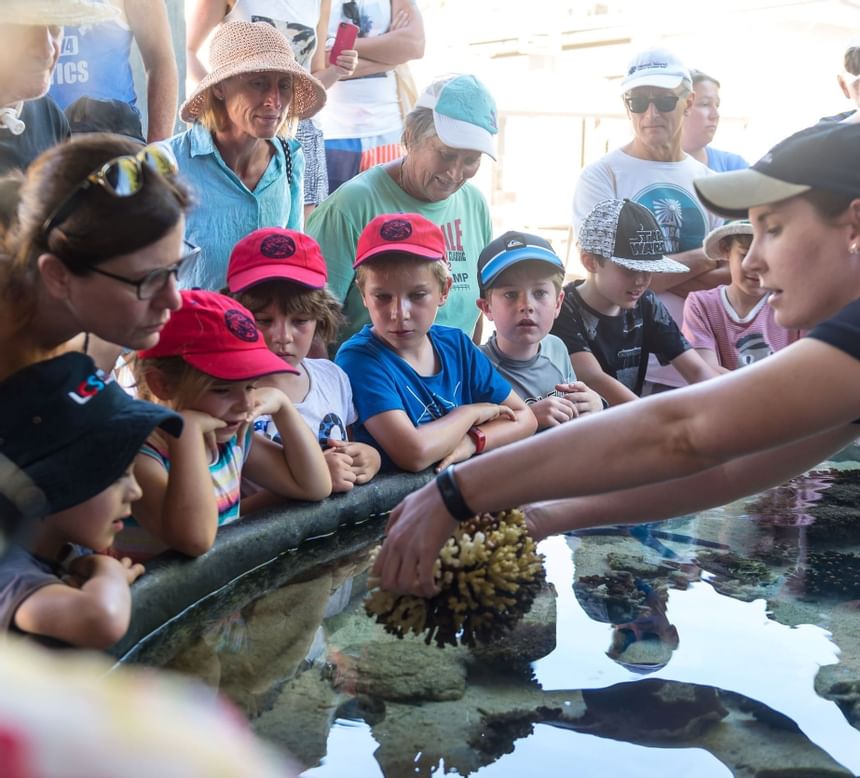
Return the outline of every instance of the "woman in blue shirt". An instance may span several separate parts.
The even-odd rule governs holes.
[[[210,55],[212,69],[180,109],[181,119],[193,124],[189,130],[168,140],[179,162],[180,171],[196,195],[197,203],[187,220],[187,237],[202,248],[201,260],[181,280],[184,286],[218,290],[224,286],[230,251],[239,239],[261,227],[303,228],[303,155],[296,139],[280,137],[287,127],[318,112],[326,100],[323,86],[297,63],[287,39],[269,23],[236,21],[222,25],[212,40]]]

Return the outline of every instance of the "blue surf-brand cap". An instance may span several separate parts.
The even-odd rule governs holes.
[[[556,271],[565,272],[565,266],[548,241],[536,235],[514,231],[509,231],[491,241],[483,250],[478,258],[479,285],[481,289],[485,289],[491,285],[500,274],[517,263],[525,261],[540,261],[552,266]]]

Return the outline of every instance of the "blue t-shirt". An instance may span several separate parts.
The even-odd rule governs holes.
[[[740,155],[707,146],[705,150],[707,155],[707,166],[712,170],[719,172],[724,172],[749,168],[748,162]]]
[[[403,410],[416,427],[440,418],[457,406],[482,402],[501,403],[511,394],[511,386],[494,368],[488,359],[460,329],[435,324],[427,331],[441,366],[438,373],[431,376],[422,376],[383,341],[374,336],[369,325],[365,325],[361,330],[346,341],[338,350],[335,361],[349,376],[358,417],[354,432],[355,440],[381,448],[363,426],[366,420],[386,411]]]

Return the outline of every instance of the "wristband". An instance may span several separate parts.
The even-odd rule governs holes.
[[[475,445],[475,454],[480,454],[485,450],[486,444],[486,437],[484,432],[477,426],[472,426],[467,432],[468,435],[472,440]]]
[[[459,522],[472,518],[477,514],[467,505],[454,478],[454,465],[452,464],[438,474],[435,480],[445,507],[455,520]]]

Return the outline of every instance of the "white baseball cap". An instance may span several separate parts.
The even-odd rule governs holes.
[[[692,82],[689,70],[684,65],[672,52],[661,48],[652,48],[641,52],[635,55],[628,65],[625,76],[621,83],[622,95],[637,87],[648,86],[673,89],[683,84],[687,89],[692,89]]]

